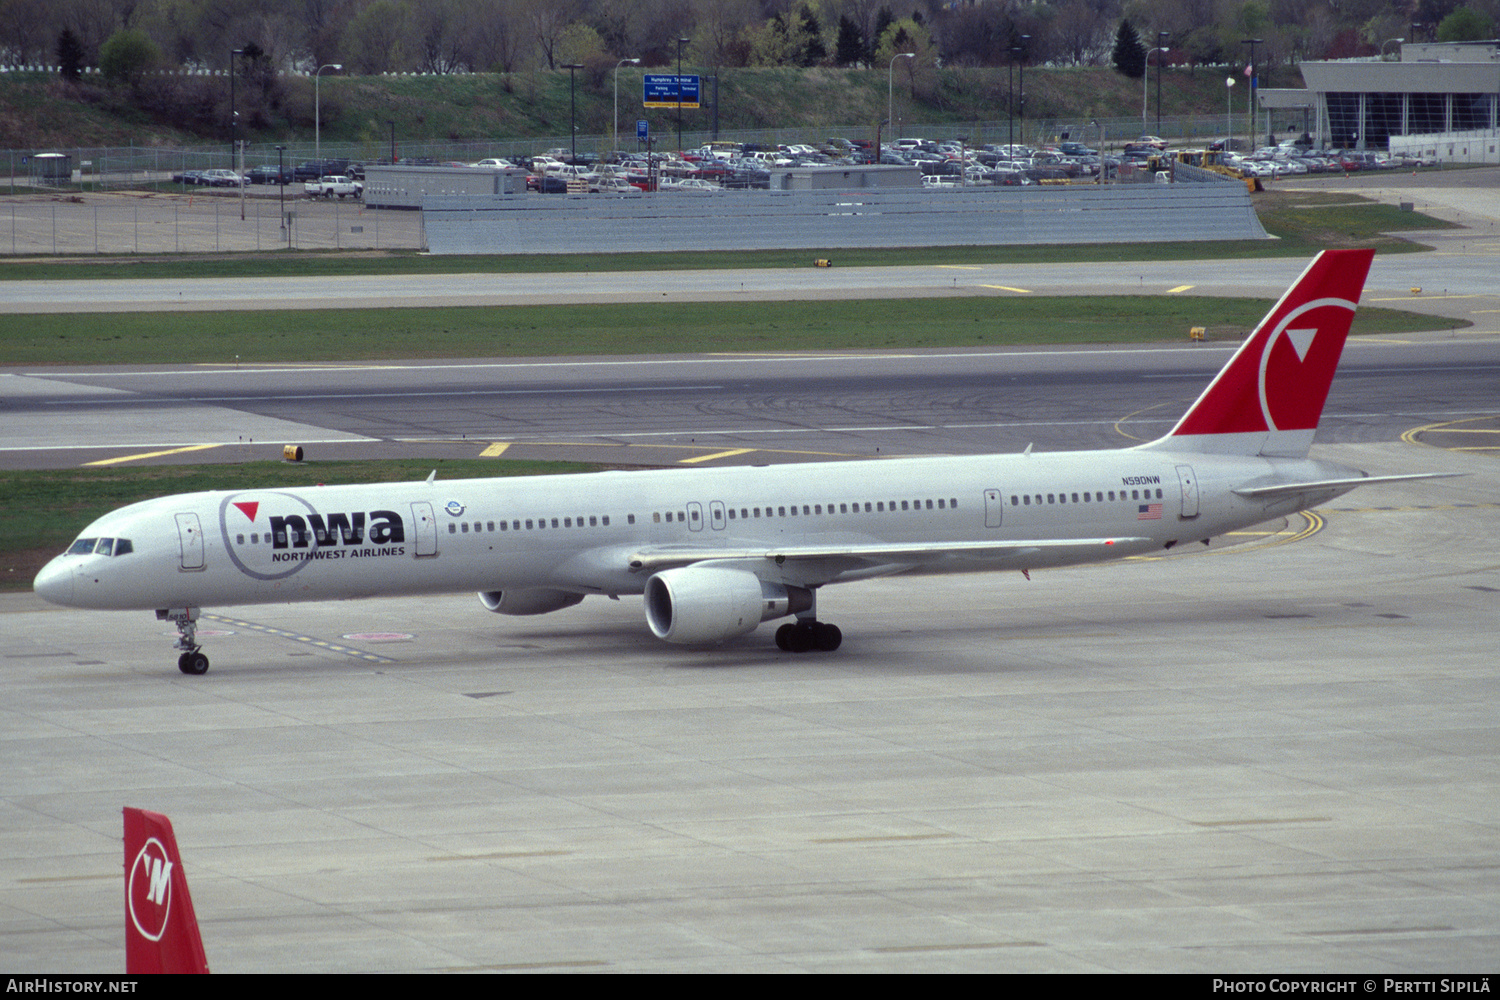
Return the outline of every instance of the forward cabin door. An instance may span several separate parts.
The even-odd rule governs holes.
[[[179,568],[183,571],[201,571],[205,569],[204,545],[200,521],[197,513],[177,513],[175,517],[179,538],[181,559]]]
[[[1001,493],[998,489],[986,489],[984,493],[985,509],[985,526],[989,528],[1001,528],[1003,516],[1003,505]]]
[[[415,549],[414,553],[416,557],[432,557],[438,555],[438,537],[435,518],[431,504],[427,502],[412,502],[411,507],[413,518],[413,538]]]
[[[1193,518],[1199,516],[1199,494],[1197,481],[1192,467],[1187,465],[1178,465],[1176,469],[1179,479],[1181,490],[1181,518]]]

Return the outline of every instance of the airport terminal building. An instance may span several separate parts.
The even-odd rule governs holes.
[[[1258,92],[1266,132],[1281,138],[1307,130],[1320,146],[1366,150],[1390,150],[1392,141],[1420,136],[1429,145],[1458,136],[1473,162],[1500,162],[1496,149],[1500,115],[1500,41],[1402,44],[1397,61],[1375,58],[1304,62],[1300,66],[1307,89],[1265,89]]]

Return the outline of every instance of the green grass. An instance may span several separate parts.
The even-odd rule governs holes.
[[[1012,296],[877,300],[677,303],[152,313],[0,315],[0,365],[169,363],[183,360],[211,364],[480,357],[958,347],[1006,345],[1144,342],[1184,337],[1191,326],[1206,327],[1210,339],[1241,338],[1269,307],[1265,300],[1177,296],[1055,297]],[[1360,309],[1356,333],[1389,333],[1452,328],[1452,321],[1393,310]]]
[[[0,471],[0,590],[26,590],[43,564],[64,549],[87,523],[107,512],[138,501],[166,495],[201,491],[423,480],[435,467],[441,479],[495,477],[599,471],[600,466],[578,463],[472,459],[458,460],[397,460],[288,463],[265,461],[226,465],[179,465],[94,469]]]

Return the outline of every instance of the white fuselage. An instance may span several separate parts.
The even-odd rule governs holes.
[[[1036,568],[1130,556],[1182,541],[1204,539],[1323,501],[1344,489],[1262,499],[1239,497],[1232,489],[1263,478],[1309,481],[1353,473],[1323,462],[1129,449],[1119,451],[899,459],[880,461],[311,487],[188,494],[139,503],[110,513],[87,527],[71,551],[52,561],[37,579],[37,591],[55,603],[91,608],[138,609],[282,602],[400,594],[545,589],[584,595],[641,593],[652,571],[636,557],[645,549],[660,559],[679,549],[698,562],[718,552],[760,555],[759,577],[802,588],[898,572],[934,573]],[[899,551],[884,557],[773,559],[779,549],[898,547]],[[85,539],[126,539],[130,551],[122,555],[79,551]],[[1019,547],[955,551],[955,544],[1018,541]]]

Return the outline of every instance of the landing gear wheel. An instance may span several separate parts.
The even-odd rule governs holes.
[[[201,675],[206,673],[209,668],[209,659],[204,653],[196,652],[186,652],[180,655],[178,661],[179,670],[184,674],[193,675]]]
[[[841,631],[835,625],[813,621],[800,621],[783,625],[776,630],[775,638],[778,648],[786,652],[833,651],[840,647],[842,636]]]
[[[798,630],[796,625],[789,623],[779,627],[775,634],[775,640],[779,649],[786,652],[800,651],[794,644],[794,638]]]
[[[814,637],[814,647],[820,651],[832,652],[838,649],[841,643],[842,636],[841,631],[837,626],[827,623],[816,623]]]

